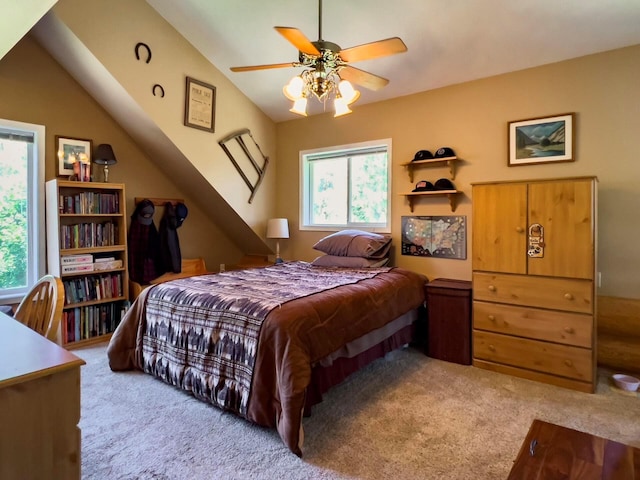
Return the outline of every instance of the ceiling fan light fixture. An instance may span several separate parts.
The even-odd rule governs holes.
[[[354,89],[351,83],[347,80],[341,80],[338,85],[338,89],[342,98],[343,98],[347,106],[355,102],[360,96],[360,92]]]
[[[334,106],[335,112],[334,117],[337,117],[352,113],[352,110],[350,110],[348,105],[344,98],[338,93],[334,100]]]
[[[289,82],[283,89],[283,94],[290,100],[295,101],[303,96],[304,84],[305,83],[301,76],[294,76]]]
[[[301,97],[294,100],[294,104],[290,110],[293,113],[303,116],[307,116],[306,110],[307,104],[307,98],[303,96],[301,96]]]

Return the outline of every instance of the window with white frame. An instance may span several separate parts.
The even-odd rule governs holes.
[[[390,232],[391,152],[391,139],[380,140],[300,152],[301,172],[301,229],[311,229],[354,228]]]
[[[44,162],[45,130],[44,126],[0,119],[0,303],[17,303],[44,273],[45,252],[44,177]]]

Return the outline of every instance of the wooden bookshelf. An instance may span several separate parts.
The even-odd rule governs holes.
[[[65,288],[65,301],[61,326],[61,337],[63,345],[69,349],[108,340],[120,321],[129,304],[126,198],[124,184],[72,181],[56,179],[46,183],[46,216],[48,273],[60,277]]]

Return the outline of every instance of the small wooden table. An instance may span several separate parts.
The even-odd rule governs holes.
[[[0,313],[0,479],[50,479],[79,480],[81,467],[80,448],[81,435],[78,426],[80,415],[80,367],[86,362],[12,318]]]
[[[535,419],[531,426],[508,478],[510,480],[551,480],[556,479],[597,480],[627,480],[640,479],[640,449],[617,442]]]

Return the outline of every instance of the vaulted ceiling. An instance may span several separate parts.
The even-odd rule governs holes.
[[[396,36],[402,37],[409,52],[388,57],[359,62],[354,66],[391,80],[388,86],[375,92],[360,88],[362,95],[355,105],[378,101],[454,84],[640,43],[640,0],[453,0],[323,0],[322,38],[345,48]],[[151,5],[269,116],[276,122],[300,118],[289,112],[290,102],[282,95],[282,88],[300,68],[287,68],[238,73],[228,70],[233,66],[291,62],[298,59],[298,51],[274,30],[274,26],[297,27],[312,41],[318,40],[318,0],[146,0]],[[315,106],[309,113],[322,113],[323,105],[314,100]]]

